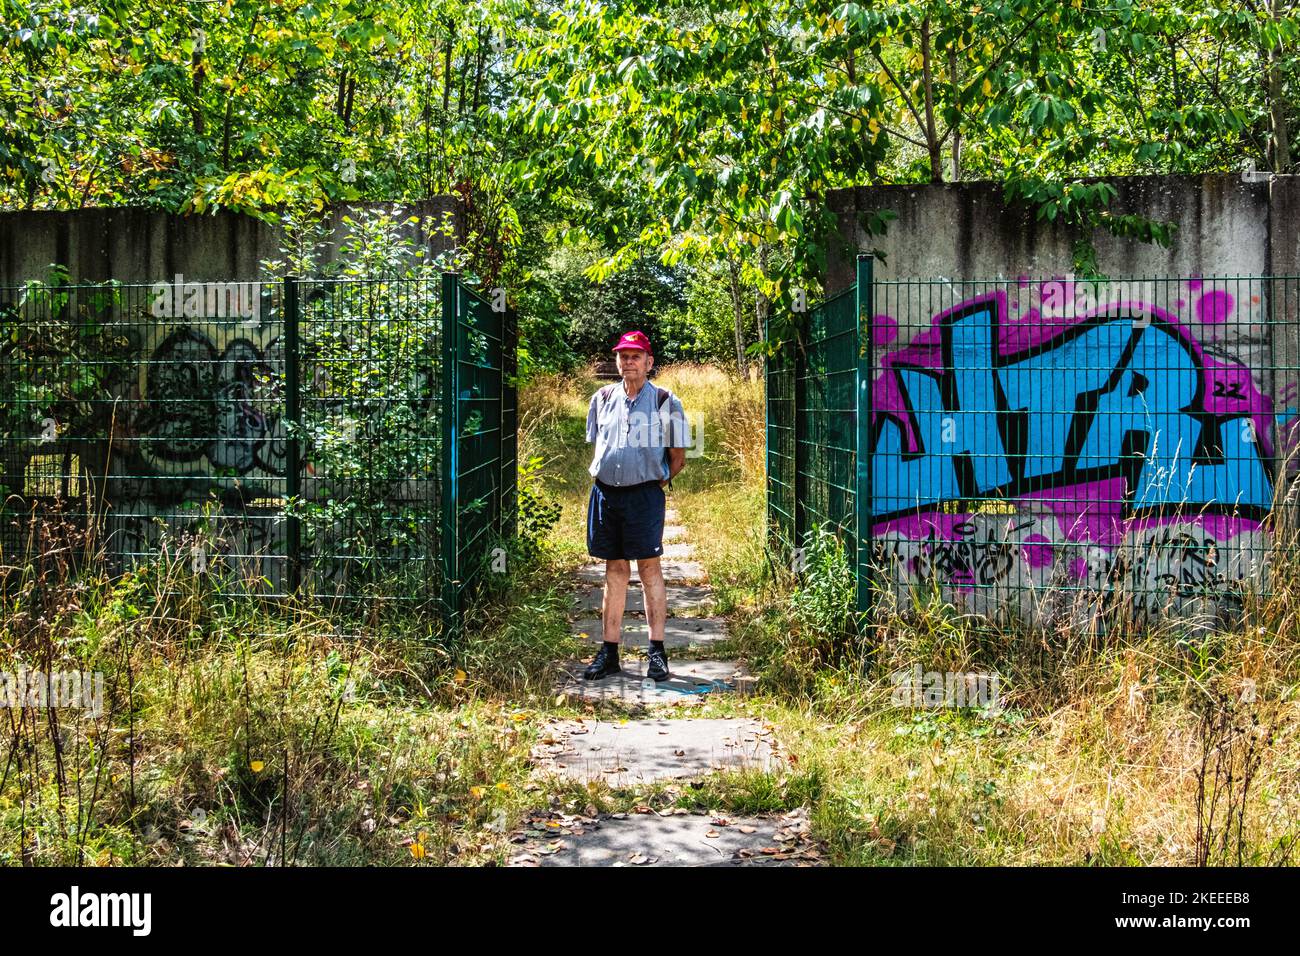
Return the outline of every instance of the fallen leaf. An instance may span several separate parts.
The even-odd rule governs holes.
[[[453,679],[455,683],[462,684],[466,682],[467,678],[467,673],[461,669],[457,669],[454,674]]]
[[[752,834],[758,831],[756,827],[746,825],[742,825],[737,828],[741,833],[746,834]]]

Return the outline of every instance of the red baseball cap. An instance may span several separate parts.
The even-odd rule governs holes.
[[[649,354],[653,354],[648,337],[638,329],[624,334],[613,348],[613,351],[636,349],[642,350]]]

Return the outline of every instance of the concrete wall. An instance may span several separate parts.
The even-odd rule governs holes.
[[[281,229],[249,215],[230,212],[182,216],[144,208],[99,208],[64,212],[28,211],[0,213],[0,286],[15,285],[44,277],[51,262],[66,265],[74,281],[98,282],[112,278],[127,283],[169,280],[179,272],[192,281],[253,280],[260,277],[259,261],[280,258]],[[432,216],[439,225],[448,212],[456,235],[464,235],[463,215],[457,201],[449,196],[402,205],[404,215]],[[345,203],[331,208],[335,240],[325,255],[328,260],[345,230],[341,220],[352,209],[391,204]],[[433,255],[450,247],[452,241],[441,235],[424,236],[421,229],[408,226],[408,234],[428,244]]]
[[[229,301],[218,298],[215,313],[199,299],[202,315],[157,315],[148,296],[132,295],[100,317],[117,352],[99,368],[107,394],[80,408],[65,400],[38,405],[24,398],[13,409],[0,402],[0,434],[12,429],[17,440],[0,441],[0,502],[25,515],[28,504],[40,514],[60,495],[75,516],[88,500],[103,509],[99,545],[125,564],[159,552],[165,525],[173,549],[185,547],[205,508],[221,504],[210,525],[207,560],[254,581],[265,576],[275,590],[285,585],[285,531],[280,498],[286,493],[284,399],[279,383],[285,367],[282,317],[250,294],[248,316],[224,309]],[[14,303],[2,288],[45,277],[50,262],[66,265],[75,283],[116,279],[126,283],[171,282],[178,272],[190,282],[248,283],[261,278],[260,260],[280,258],[280,229],[252,217],[230,213],[186,217],[130,208],[53,212],[0,212],[0,311]],[[62,337],[51,342],[30,319],[49,318],[38,303],[18,314],[16,345],[0,355],[13,372],[36,355],[61,355]],[[446,197],[401,207],[402,217],[451,215],[452,236],[403,227],[435,255],[451,247],[464,230],[459,204]],[[396,296],[418,321],[404,349],[420,349],[435,339],[439,318],[436,282],[422,292]],[[14,513],[0,521],[0,555],[21,555],[33,541]],[[345,583],[349,563],[340,561],[319,569],[309,585],[328,590]],[[365,204],[345,204],[331,210],[335,234],[324,256],[331,259],[346,231],[341,218]],[[428,554],[403,553],[412,574],[432,580]],[[349,314],[381,313],[386,300],[349,301]],[[35,360],[31,374],[69,374],[69,366]],[[433,483],[426,481],[414,493],[429,498],[429,515],[436,517]],[[72,299],[71,314],[94,309],[91,296]],[[317,477],[307,476],[301,492],[309,499],[320,493]],[[344,546],[321,544],[321,553],[342,552]],[[366,363],[365,346],[357,345],[357,362]],[[437,448],[438,435],[431,435],[425,451]],[[348,364],[336,356],[331,369]]]
[[[1282,518],[1292,519],[1300,429],[1300,190],[1300,176],[1248,184],[1231,175],[1116,179],[1115,209],[1179,224],[1170,249],[1098,233],[1093,237],[1100,272],[1122,282],[1090,287],[1069,280],[1077,235],[1058,225],[1036,222],[1032,208],[1005,205],[1001,186],[989,183],[841,190],[827,197],[841,229],[828,252],[828,293],[852,285],[856,252],[880,249],[870,327],[876,350],[870,393],[874,552],[901,603],[921,585],[970,610],[991,613],[1012,605],[1033,616],[1096,621],[1099,593],[1120,594],[1141,612],[1221,613],[1267,579]],[[884,208],[898,213],[883,236],[869,236],[861,220]]]
[[[888,186],[833,190],[826,201],[839,220],[839,230],[828,250],[827,294],[852,285],[855,254],[876,248],[886,253],[886,261],[876,267],[880,278],[926,277],[973,278],[1013,278],[1019,275],[1046,276],[1070,273],[1075,235],[1060,225],[1036,220],[1032,206],[1007,206],[1000,183],[979,182],[950,185]],[[1214,274],[1296,274],[1300,259],[1300,176],[1277,177],[1274,183],[1243,183],[1239,176],[1223,175],[1156,177],[1122,177],[1109,180],[1119,192],[1111,207],[1117,213],[1139,213],[1153,219],[1176,222],[1180,227],[1170,248],[1116,238],[1101,229],[1093,235],[1100,271],[1110,276]],[[889,209],[898,214],[884,236],[868,236],[862,221],[868,214]]]

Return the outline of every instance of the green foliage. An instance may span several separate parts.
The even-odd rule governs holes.
[[[654,0],[537,5],[500,0],[265,5],[264,0],[146,4],[123,0],[87,7],[64,0],[5,5],[0,23],[0,207],[63,208],[129,203],[174,210],[236,209],[267,217],[351,199],[414,200],[451,192],[465,203],[464,252],[484,283],[508,287],[521,315],[521,372],[573,367],[618,320],[663,321],[670,342],[697,332],[696,354],[718,354],[721,310],[681,302],[683,279],[660,282],[646,262],[705,268],[731,300],[733,317],[753,304],[757,326],[770,316],[774,339],[787,338],[794,289],[815,297],[834,218],[823,202],[828,189],[858,185],[991,179],[1047,222],[1065,223],[1078,234],[1077,266],[1086,273],[1095,265],[1088,246],[1095,228],[1141,242],[1169,243],[1169,225],[1117,210],[1102,176],[1236,171],[1248,160],[1269,171],[1293,172],[1300,21],[1294,0],[1247,5],[1117,1],[1107,6],[1015,0],[959,5],[922,0],[881,5],[830,0]],[[551,264],[553,253],[581,248],[585,280],[613,279],[610,291],[574,296]],[[881,235],[890,221],[883,211],[867,223],[868,235]],[[638,280],[653,301],[628,296]],[[749,345],[746,319],[734,337]]]
[[[832,656],[854,632],[855,600],[855,573],[846,556],[843,544],[831,526],[817,525],[806,533],[802,554],[803,571],[798,585],[791,594],[790,603],[793,618],[799,626],[803,643],[828,657]]]
[[[14,305],[0,307],[0,442],[22,451],[12,465],[20,465],[27,459],[23,452],[40,453],[42,444],[62,454],[71,452],[58,440],[61,435],[109,435],[113,410],[111,393],[128,379],[138,355],[132,343],[107,321],[122,304],[121,289],[113,283],[67,290],[67,270],[54,268],[45,281],[32,281],[22,288]],[[15,486],[0,485],[0,495],[21,492],[22,467],[0,471],[0,476],[15,479]],[[77,446],[74,452],[89,459],[91,449]]]
[[[535,456],[521,463],[518,474],[518,511],[517,530],[524,556],[528,558],[535,557],[541,550],[545,540],[553,527],[558,523],[562,509],[560,503],[546,493],[542,480],[543,458]]]
[[[660,317],[685,304],[680,273],[651,259],[639,259],[589,289],[576,305],[570,319],[570,341],[577,354],[608,358],[610,350],[623,332],[633,328],[643,330],[654,344],[656,363],[663,364],[677,359],[681,343],[660,334]]]
[[[685,305],[671,309],[658,321],[659,338],[668,343],[673,354],[679,358],[728,366],[736,361],[735,316],[724,273],[725,265],[715,269],[703,265],[690,270],[685,290]],[[757,340],[757,332],[747,323],[745,345]]]

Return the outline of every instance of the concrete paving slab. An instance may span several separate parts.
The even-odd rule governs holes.
[[[665,542],[676,541],[684,539],[686,535],[685,527],[679,525],[666,525],[663,530],[662,540]]]
[[[653,813],[613,815],[570,829],[555,839],[555,832],[517,838],[521,845],[510,860],[512,866],[824,866],[817,844],[790,822],[790,815],[773,817],[724,817],[684,813]]]
[[[664,543],[663,548],[662,560],[666,560],[687,561],[693,559],[695,553],[693,545],[688,542],[683,541],[672,543]]]
[[[667,650],[692,648],[715,644],[726,639],[727,635],[725,621],[719,618],[687,618],[669,617],[665,622],[664,640]],[[649,636],[649,626],[644,618],[625,618],[621,630],[621,642],[623,646],[648,648]],[[602,620],[597,619],[584,619],[573,622],[572,629],[573,634],[585,635],[584,642],[596,648],[604,640]]]
[[[533,749],[533,761],[541,773],[561,776],[581,782],[601,780],[616,788],[665,780],[695,778],[714,771],[750,769],[766,771],[781,763],[769,741],[770,731],[753,719],[674,719],[658,718],[623,722],[601,721],[560,721],[544,728],[542,741]]]
[[[666,584],[696,584],[703,583],[707,577],[702,565],[694,561],[670,559],[661,559],[661,568]],[[579,580],[586,583],[603,585],[606,565],[602,562],[583,565],[579,570]],[[639,584],[640,580],[636,562],[632,562],[631,580]]]
[[[706,585],[669,585],[665,587],[669,617],[682,613],[708,612],[713,605],[712,590]],[[600,611],[603,599],[603,587],[586,586],[573,593],[573,600],[576,608],[583,611]],[[644,593],[639,585],[626,589],[625,612],[644,613]]]
[[[697,703],[708,693],[749,692],[753,687],[753,680],[744,666],[736,662],[701,660],[673,661],[670,656],[669,664],[670,680],[658,682],[651,690],[642,687],[649,661],[642,659],[622,659],[622,672],[596,681],[587,681],[582,677],[587,661],[574,661],[565,665],[566,677],[556,684],[555,693],[592,701],[620,701],[629,705],[638,704],[646,706],[669,705],[685,705]]]

